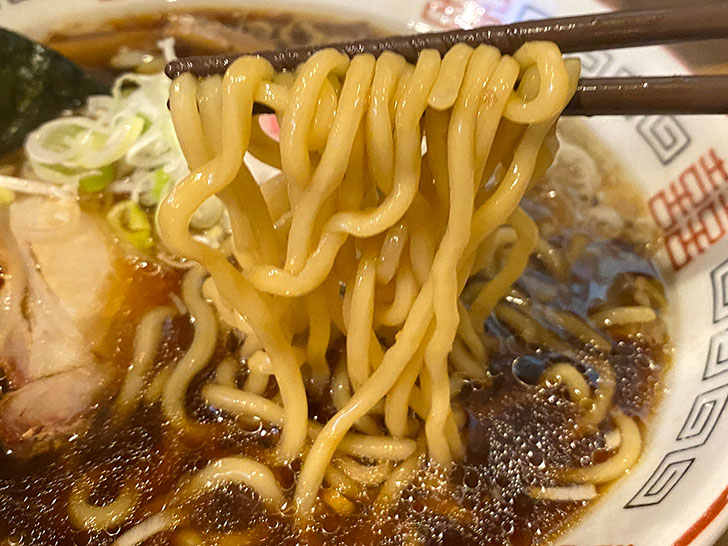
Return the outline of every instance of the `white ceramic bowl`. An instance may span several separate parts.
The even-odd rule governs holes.
[[[647,448],[638,465],[587,512],[579,524],[556,540],[556,545],[712,546],[728,524],[728,462],[723,443],[728,434],[728,418],[723,414],[728,398],[728,237],[728,163],[728,120],[724,117],[634,117],[604,118],[588,122],[629,169],[649,203],[654,219],[666,231],[666,244],[660,256],[671,299],[671,330],[676,351],[674,365],[667,376],[667,389],[647,439]],[[607,8],[593,0],[369,0],[355,3],[344,0],[278,0],[273,7],[267,0],[51,0],[0,0],[0,24],[35,36],[73,21],[90,22],[128,14],[192,6],[243,6],[317,12],[346,17],[366,18],[385,27],[421,32],[455,26],[469,27],[545,16],[603,11]],[[636,50],[595,52],[582,56],[585,76],[654,75],[687,72],[684,66],[665,48],[643,48]]]

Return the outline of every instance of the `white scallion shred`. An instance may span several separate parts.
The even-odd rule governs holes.
[[[162,53],[166,63],[178,58],[175,51],[175,37],[168,37],[158,41],[156,45]]]
[[[13,192],[18,193],[32,195],[40,195],[65,199],[76,199],[78,195],[61,186],[58,186],[44,182],[9,176],[0,175],[0,187]]]

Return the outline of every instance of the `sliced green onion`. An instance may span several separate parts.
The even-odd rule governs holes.
[[[134,202],[130,200],[126,200],[115,204],[110,210],[107,215],[107,220],[116,234],[120,237],[126,240],[139,249],[148,249],[154,245],[154,241],[151,236],[151,226],[148,218],[145,212]]]
[[[74,177],[78,175],[79,171],[78,169],[73,168],[62,165],[54,164],[44,164],[43,167],[50,169],[67,177]]]
[[[0,175],[0,187],[11,192],[21,194],[50,196],[62,199],[72,199],[76,196],[74,190],[73,192],[66,187],[37,180],[30,180],[22,178]]]
[[[80,178],[79,183],[79,191],[87,193],[93,193],[101,191],[110,183],[114,180],[115,173],[112,165],[106,165],[94,173]]]
[[[15,198],[15,193],[11,190],[6,188],[0,187],[0,206],[9,204],[13,202]]]
[[[31,165],[34,171],[42,180],[54,183],[54,184],[74,186],[77,184],[79,171],[74,169],[68,168],[61,165],[43,164],[31,161]]]
[[[109,165],[103,166],[97,169],[86,170],[53,164],[42,164],[31,162],[31,165],[36,174],[44,180],[57,184],[74,186],[77,184],[80,191],[87,193],[91,193],[100,191],[113,181],[115,176],[115,171],[113,165]]]
[[[25,148],[29,158],[34,162],[45,164],[61,164],[68,161],[72,161],[77,155],[79,150],[84,144],[93,130],[94,120],[76,116],[77,117],[64,117],[47,122],[30,134],[26,141]]]
[[[158,168],[154,173],[154,179],[153,186],[151,192],[154,197],[155,197],[157,202],[159,202],[166,187],[171,181],[171,177],[165,172],[163,168]]]
[[[76,161],[82,168],[91,169],[99,168],[112,163],[123,157],[129,149],[140,136],[145,122],[141,116],[136,115],[117,119],[114,126],[108,135],[102,135],[98,138],[90,138],[86,148],[81,151]]]
[[[142,113],[138,113],[137,116],[138,116],[142,119],[144,123],[142,129],[141,134],[144,134],[152,125],[152,121],[149,117]]]

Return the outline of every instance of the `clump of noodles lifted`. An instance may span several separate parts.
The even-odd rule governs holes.
[[[236,361],[222,361],[214,382],[203,387],[203,398],[214,407],[236,415],[252,416],[281,428],[273,461],[278,464],[302,458],[294,499],[287,499],[268,468],[245,458],[223,458],[201,472],[186,488],[212,487],[222,481],[238,481],[254,489],[268,505],[280,508],[292,502],[300,517],[310,516],[323,481],[333,485],[321,497],[343,514],[352,508],[346,492],[362,485],[381,485],[378,503],[384,506],[396,500],[425,453],[444,469],[465,455],[460,432],[464,415],[451,399],[463,379],[487,382],[487,351],[481,325],[525,268],[539,238],[535,224],[518,206],[532,178],[542,175],[553,159],[556,121],[576,89],[580,68],[578,60],[564,59],[555,44],[536,42],[524,45],[512,58],[491,47],[456,45],[441,59],[437,51],[423,51],[414,67],[394,53],[348,57],[334,50],[321,50],[293,73],[275,74],[268,61],[254,57],[239,57],[222,77],[197,78],[185,73],[172,84],[170,105],[175,127],[192,174],[176,186],[159,208],[158,221],[161,238],[171,251],[202,265],[188,273],[182,295],[195,321],[194,344],[160,393],[164,413],[174,426],[190,427],[182,402],[191,379],[210,359],[217,330],[209,299],[224,322],[243,332],[248,377],[242,389],[235,382]],[[614,373],[606,369],[594,394],[575,367],[561,363],[542,377],[543,383],[564,382],[572,399],[583,407],[583,427],[593,427],[606,418],[614,390]],[[613,416],[621,434],[620,452],[613,460],[563,476],[566,484],[600,483],[633,464],[640,437],[632,420],[618,413]],[[232,236],[228,245],[213,249],[192,237],[188,227],[192,214],[212,194],[220,196],[230,216]],[[460,298],[467,280],[493,264],[494,249],[502,244],[502,226],[511,227],[513,247],[502,268],[470,298]],[[317,395],[329,387],[337,413],[324,425],[308,419],[307,391]],[[279,143],[265,135],[252,111],[255,101],[275,110],[280,126]],[[243,160],[246,152],[282,172],[259,187]],[[345,336],[345,350],[338,364],[327,362],[327,351]],[[148,532],[174,525],[174,517],[159,516]],[[131,382],[137,384],[148,364],[141,353]],[[155,327],[171,310],[158,308],[149,320]],[[275,379],[275,394],[270,397],[269,378]],[[129,533],[144,536],[143,524]],[[148,341],[138,338],[143,353]],[[355,459],[377,462],[366,466]]]

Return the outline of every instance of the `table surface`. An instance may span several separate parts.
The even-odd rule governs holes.
[[[716,40],[708,42],[700,42],[673,47],[676,51],[696,73],[707,74],[728,74],[728,40]],[[608,0],[616,8],[623,8],[638,9],[656,7],[680,7],[685,5],[685,0]],[[692,3],[701,3],[706,4],[719,2],[728,4],[728,0],[692,0]],[[728,532],[718,542],[715,546],[728,546]]]

